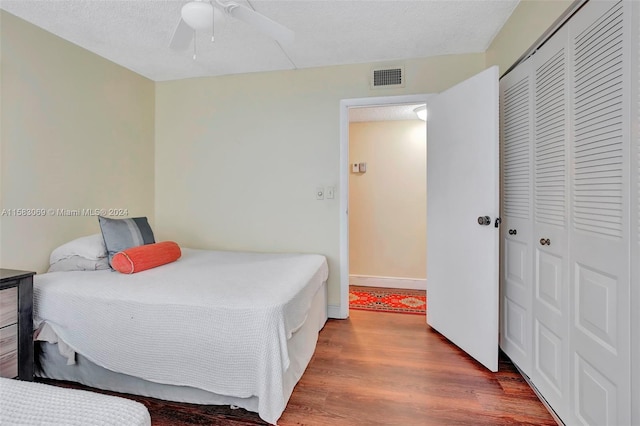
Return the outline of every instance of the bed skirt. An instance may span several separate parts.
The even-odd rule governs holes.
[[[93,363],[76,352],[76,364],[67,366],[67,358],[60,354],[57,345],[45,342],[35,342],[39,347],[39,368],[35,375],[44,378],[76,382],[95,388],[156,398],[171,401],[208,405],[230,405],[244,408],[253,412],[258,412],[258,398],[254,396],[245,398],[217,394],[193,387],[170,385],[152,382],[133,376],[111,371]],[[287,343],[290,360],[290,364],[283,381],[285,398],[287,402],[295,386],[302,376],[315,350],[319,332],[327,321],[327,285],[325,281],[315,295],[305,323],[291,336]]]

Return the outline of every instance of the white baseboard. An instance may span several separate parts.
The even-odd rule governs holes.
[[[328,318],[337,319],[346,319],[346,317],[342,315],[341,311],[341,307],[338,305],[333,305],[329,304],[327,308],[327,312]]]
[[[427,280],[425,279],[404,278],[394,277],[383,277],[359,275],[349,275],[349,284],[358,286],[381,287],[403,289],[427,290]]]
[[[512,361],[513,364],[516,368],[525,381],[533,391],[556,422],[559,426],[563,426],[566,424],[560,418],[551,406],[526,374]]]

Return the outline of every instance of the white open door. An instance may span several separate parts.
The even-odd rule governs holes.
[[[499,212],[499,154],[498,109],[499,83],[498,69],[494,66],[430,99],[428,104],[427,149],[427,213],[428,233],[427,242],[428,298],[427,323],[493,372],[498,370],[499,306],[499,229],[495,226]],[[489,224],[480,224],[486,215]]]

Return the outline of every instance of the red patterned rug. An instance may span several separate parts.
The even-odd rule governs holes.
[[[350,286],[349,295],[349,305],[350,309],[374,311],[393,312],[416,314],[426,315],[426,290],[420,290],[396,289],[374,287]]]

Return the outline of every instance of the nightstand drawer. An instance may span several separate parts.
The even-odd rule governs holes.
[[[9,353],[17,350],[18,346],[18,328],[17,324],[15,324],[10,326],[0,329],[0,356],[3,356]]]
[[[16,324],[0,329],[0,377],[10,378],[14,378],[18,376],[18,328]]]
[[[34,376],[33,315],[32,311],[33,303],[33,280],[34,272],[15,270],[0,268],[0,376],[23,380],[32,381]]]
[[[18,289],[17,287],[11,287],[0,291],[0,327],[4,327],[11,324],[17,323]]]
[[[9,378],[14,378],[18,376],[18,354],[17,350],[16,350],[7,354],[0,356],[0,377]]]

